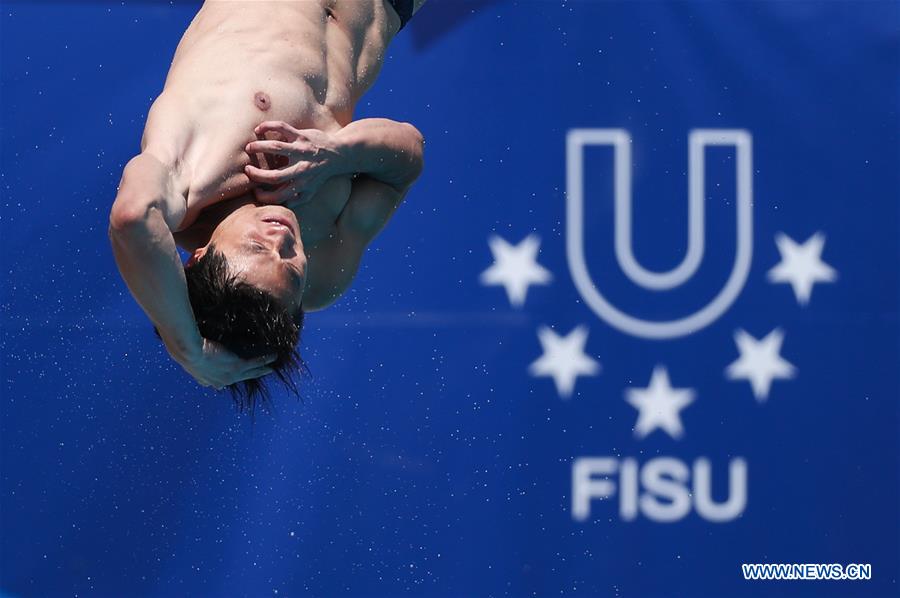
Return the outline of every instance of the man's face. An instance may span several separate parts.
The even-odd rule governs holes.
[[[300,236],[299,224],[292,210],[276,205],[246,204],[228,215],[213,232],[209,243],[225,256],[230,272],[245,282],[270,293],[292,313],[299,307],[305,283],[307,262]]]

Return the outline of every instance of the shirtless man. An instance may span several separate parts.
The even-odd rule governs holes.
[[[232,389],[239,405],[267,392],[259,379],[271,372],[296,391],[290,375],[303,365],[296,350],[304,312],[325,308],[350,286],[366,246],[384,226],[422,169],[422,136],[413,126],[384,119],[352,120],[355,104],[376,80],[389,42],[425,0],[303,0],[299,1],[207,1],[187,29],[177,49],[164,88],[149,112],[139,155],[127,163],[110,216],[110,237],[117,265],[131,293],[149,317],[171,356],[202,385]],[[183,266],[175,245],[191,254]]]

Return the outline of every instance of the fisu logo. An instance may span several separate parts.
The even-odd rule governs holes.
[[[644,268],[634,256],[632,236],[631,136],[623,129],[573,129],[567,135],[566,255],[573,281],[582,298],[597,316],[624,333],[647,339],[669,339],[691,334],[711,324],[731,306],[745,285],[752,260],[752,137],[746,130],[698,129],[690,131],[688,138],[688,246],[682,261],[668,272],[653,272]],[[706,305],[687,315],[668,321],[649,321],[632,316],[606,299],[590,275],[586,264],[584,240],[584,148],[589,145],[614,147],[614,246],[616,259],[623,272],[634,283],[650,291],[667,291],[682,285],[695,274],[703,259],[705,248],[705,151],[708,146],[732,146],[735,150],[737,248],[731,271],[723,287]],[[581,522],[589,517],[592,499],[609,499],[619,490],[619,516],[624,521],[634,520],[641,514],[655,522],[675,522],[687,516],[693,507],[701,518],[713,522],[728,522],[742,514],[747,502],[747,468],[744,458],[732,459],[729,465],[729,498],[724,504],[716,505],[711,498],[711,465],[707,459],[698,459],[693,465],[694,481],[693,493],[688,486],[691,468],[675,457],[656,458],[640,467],[634,458],[582,457],[572,462],[572,518]],[[619,474],[619,489],[610,478]],[[680,430],[669,431],[674,438],[681,435]],[[680,419],[677,413],[668,420],[676,419],[680,429]]]
[[[603,128],[593,129],[571,129],[566,136],[566,256],[573,283],[587,307],[603,322],[626,335],[650,341],[674,341],[710,326],[732,306],[747,284],[753,258],[753,140],[750,132],[742,129],[694,129],[688,132],[688,243],[684,257],[676,267],[663,273],[646,269],[635,257],[632,239],[632,166],[630,133],[622,129]],[[733,263],[722,287],[697,300],[697,307],[668,321],[639,318],[608,299],[589,272],[586,257],[597,245],[586,246],[585,232],[584,153],[588,146],[604,146],[613,148],[614,246],[616,262],[628,279],[649,292],[659,293],[677,288],[694,278],[704,260],[707,233],[705,220],[706,152],[711,147],[734,148],[736,244]],[[618,493],[620,519],[627,522],[642,516],[657,522],[676,522],[693,512],[706,521],[722,523],[741,517],[747,505],[749,465],[743,456],[730,457],[723,471],[704,456],[691,464],[670,455],[645,461],[622,455],[573,457],[570,466],[571,517],[578,522],[589,518],[592,510]],[[699,400],[696,387],[680,386],[681,375],[671,373],[665,363],[648,363],[647,386],[631,384],[622,389],[622,399],[638,412],[636,420],[628,420],[637,442],[653,434],[679,441],[686,435],[681,413]],[[600,360],[588,350],[589,326],[582,322],[564,334],[551,325],[538,325],[536,331],[542,354],[526,367],[530,376],[552,378],[559,398],[572,398],[580,378],[615,374],[604,370]],[[785,329],[766,321],[768,332],[759,338],[740,328],[731,334],[738,357],[720,366],[726,380],[747,381],[758,404],[767,401],[774,380],[789,380],[797,376],[797,368],[781,355]],[[480,275],[483,285],[503,285],[512,308],[523,309],[531,285],[551,285],[555,274],[537,262],[541,239],[532,233],[516,245],[493,233],[488,240],[494,263]],[[782,260],[767,271],[769,283],[790,283],[799,306],[808,306],[815,283],[836,281],[838,273],[821,258],[826,236],[819,231],[800,244],[781,231],[774,238]],[[729,491],[725,501],[713,501],[711,487],[724,473]],[[705,357],[710,364],[722,358],[718,346]],[[606,335],[606,350],[614,350],[615,337]],[[615,408],[606,402],[604,410]]]

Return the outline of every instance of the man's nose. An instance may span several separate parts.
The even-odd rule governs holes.
[[[295,250],[296,243],[292,234],[285,232],[280,235],[276,245],[278,251],[281,258],[287,259],[296,256],[296,248]]]

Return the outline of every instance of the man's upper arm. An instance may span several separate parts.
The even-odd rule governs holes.
[[[310,249],[310,282],[315,284],[304,293],[303,304],[306,311],[314,311],[326,307],[335,301],[350,285],[357,272],[366,247],[384,227],[406,194],[409,186],[401,189],[361,174],[354,179],[350,196],[336,223],[336,232],[330,237]]]
[[[148,115],[141,142],[141,153],[129,161],[124,170],[115,202],[110,215],[111,226],[139,223],[142,216],[146,216],[150,208],[158,209],[163,216],[170,230],[174,231],[184,224],[183,220],[186,215],[186,202],[185,193],[178,189],[175,164],[186,145],[192,129],[186,116],[184,98],[165,90],[153,103]]]

